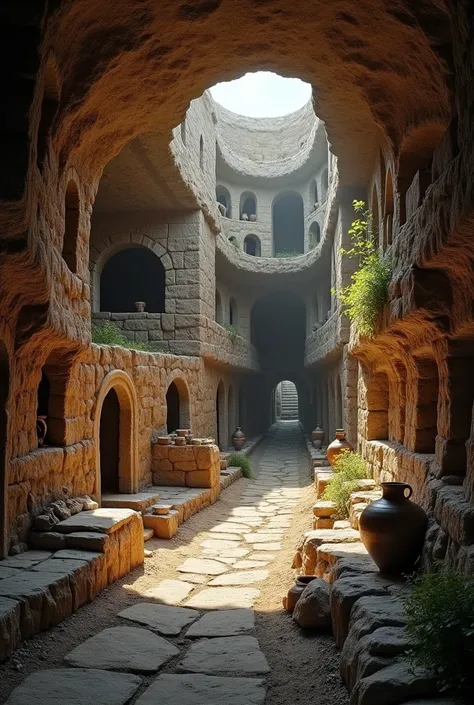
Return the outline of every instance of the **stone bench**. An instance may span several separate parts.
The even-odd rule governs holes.
[[[56,524],[54,532],[43,532],[54,534],[52,542],[61,546],[58,551],[32,550],[8,558],[0,562],[0,660],[5,660],[22,641],[59,623],[84,604],[90,601],[105,587],[143,563],[144,556],[142,516],[129,509],[99,509],[90,511],[84,511]]]

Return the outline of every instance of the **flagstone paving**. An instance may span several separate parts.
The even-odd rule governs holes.
[[[269,569],[276,558],[287,528],[291,526],[293,510],[300,496],[299,469],[303,440],[298,425],[286,423],[275,426],[259,448],[255,476],[242,493],[240,502],[225,515],[221,514],[200,542],[199,555],[185,560],[177,569],[183,580],[172,577],[161,581],[146,591],[145,600],[117,613],[122,625],[109,627],[86,640],[65,656],[66,669],[40,671],[31,675],[11,694],[5,705],[89,705],[92,701],[106,705],[124,705],[144,685],[140,676],[130,674],[152,674],[154,679],[135,701],[136,705],[244,705],[262,705],[266,695],[265,675],[271,670],[255,634],[254,604],[260,593],[259,585],[269,579]]]

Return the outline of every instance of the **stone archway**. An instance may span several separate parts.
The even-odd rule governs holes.
[[[121,370],[114,370],[104,378],[98,394],[94,415],[94,426],[96,481],[95,495],[100,504],[102,489],[101,464],[104,452],[116,453],[117,467],[116,487],[119,493],[134,493],[138,491],[138,428],[137,411],[138,405],[136,391],[132,381],[128,374]],[[101,451],[101,422],[104,412],[113,424],[118,414],[118,438],[115,444],[105,448],[102,443],[102,454]],[[110,476],[107,484],[112,484]],[[109,394],[112,390],[115,395]]]
[[[190,397],[188,385],[179,375],[179,371],[175,376],[171,376],[169,380],[166,394],[167,420],[167,432],[172,433],[178,428],[192,428],[191,422],[190,403]]]

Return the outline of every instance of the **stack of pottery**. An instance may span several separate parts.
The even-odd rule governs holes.
[[[321,449],[324,440],[325,434],[325,433],[319,425],[317,425],[315,430],[313,431],[311,435],[313,447],[316,449]]]
[[[328,446],[326,453],[327,459],[330,465],[333,466],[335,461],[340,454],[342,452],[346,450],[353,451],[354,449],[352,445],[347,441],[346,437],[346,433],[344,429],[336,429],[336,437],[334,441]]]
[[[244,445],[246,441],[246,437],[242,431],[241,427],[237,427],[231,437],[231,441],[233,446],[236,451],[240,451]]]
[[[144,312],[146,304],[146,302],[140,301],[135,301],[134,304],[136,308],[137,312]]]

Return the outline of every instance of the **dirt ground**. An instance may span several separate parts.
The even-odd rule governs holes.
[[[257,637],[271,668],[267,681],[269,686],[266,705],[288,705],[296,702],[302,705],[348,705],[349,699],[338,673],[338,656],[332,636],[304,634],[282,608],[282,598],[294,581],[294,572],[290,567],[295,547],[302,532],[310,528],[314,493],[308,476],[308,484],[294,512],[292,527],[286,532],[281,551],[274,562],[269,565],[269,578],[259,586],[261,593],[254,607],[256,615]],[[238,505],[241,493],[250,480],[241,479],[225,491],[216,504],[193,517],[180,527],[178,535],[172,541],[150,540],[145,546],[153,551],[152,557],[145,559],[145,564],[101,593],[96,599],[56,627],[25,642],[6,663],[0,666],[0,703],[4,703],[13,689],[29,674],[39,669],[63,667],[63,656],[86,639],[107,627],[125,624],[116,614],[126,607],[143,600],[143,593],[164,579],[183,577],[175,570],[185,559],[200,555],[199,545],[205,532],[220,520],[228,518],[231,508]],[[136,699],[156,676],[145,677],[143,684],[132,702]],[[254,466],[258,462],[259,450],[254,455]],[[164,670],[172,670],[174,665],[171,661]],[[176,643],[182,644],[184,640],[177,638]]]

